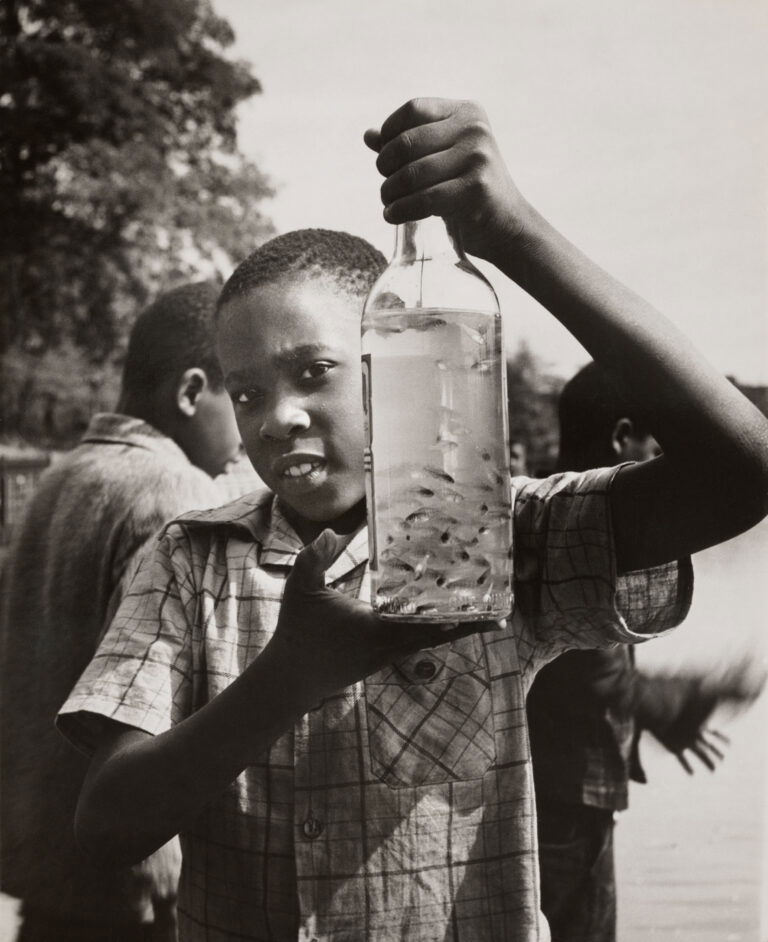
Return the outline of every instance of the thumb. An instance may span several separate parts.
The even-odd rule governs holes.
[[[364,142],[370,149],[378,153],[381,148],[381,136],[379,130],[371,128],[364,132]]]
[[[303,548],[298,555],[293,568],[295,576],[305,588],[314,589],[324,587],[324,573],[341,553],[346,545],[347,541],[339,537],[330,529],[326,528],[310,543]]]

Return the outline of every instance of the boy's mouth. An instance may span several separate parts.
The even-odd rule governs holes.
[[[276,460],[273,466],[273,473],[282,483],[290,485],[309,485],[319,483],[320,478],[324,476],[327,463],[325,459],[317,455],[307,454],[295,454],[282,457]]]
[[[317,461],[312,462],[308,462],[297,465],[290,465],[282,472],[281,477],[295,479],[308,477],[322,466],[323,462]]]

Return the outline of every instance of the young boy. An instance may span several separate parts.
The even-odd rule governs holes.
[[[616,886],[613,845],[615,814],[628,808],[629,780],[646,781],[639,754],[639,740],[643,730],[652,733],[692,775],[695,758],[714,771],[724,743],[716,731],[707,729],[708,720],[720,703],[745,704],[758,692],[733,670],[717,678],[692,672],[675,675],[654,674],[636,669],[633,647],[620,644],[608,649],[567,651],[537,673],[526,702],[537,809],[542,910],[547,919],[553,942],[616,942]],[[578,470],[650,460],[659,454],[659,445],[648,431],[642,405],[626,397],[618,384],[594,361],[580,370],[563,388],[558,405],[560,444],[557,470]]]
[[[2,890],[22,899],[21,941],[30,942],[60,940],[132,942],[152,938],[158,941],[175,939],[173,907],[180,860],[176,844],[140,867],[119,871],[96,866],[76,845],[72,824],[78,797],[89,763],[65,744],[52,726],[58,708],[93,655],[132,558],[159,527],[182,512],[216,506],[223,501],[213,480],[238,453],[240,438],[214,348],[214,315],[218,289],[211,283],[185,285],[158,297],[137,319],[130,336],[116,412],[94,415],[80,444],[44,474],[23,518],[6,561],[0,620],[0,742],[2,746],[2,802],[0,817]]]
[[[635,641],[666,629],[685,616],[690,592],[690,564],[672,562],[757,522],[764,510],[768,449],[765,421],[733,388],[700,360],[667,322],[585,259],[524,202],[509,179],[482,111],[472,103],[417,99],[397,111],[365,139],[379,154],[385,217],[395,223],[436,213],[447,217],[470,251],[491,260],[544,303],[605,365],[620,368],[646,402],[665,456],[643,465],[520,482],[515,509],[515,609],[508,625],[441,628],[381,623],[367,604],[361,391],[358,330],[362,297],[383,262],[358,240],[320,230],[277,238],[245,261],[226,285],[219,302],[219,354],[247,452],[274,496],[243,500],[211,513],[186,517],[165,530],[152,560],[141,568],[103,644],[61,712],[61,729],[94,754],[75,824],[81,840],[103,860],[127,863],[181,831],[184,856],[179,909],[182,940],[536,940],[539,934],[535,821],[524,707],[524,693],[536,667],[566,647]],[[625,610],[616,610],[617,573],[661,565],[623,580]]]

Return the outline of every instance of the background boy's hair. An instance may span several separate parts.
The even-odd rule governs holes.
[[[635,435],[642,436],[649,433],[647,421],[640,407],[619,385],[614,378],[595,362],[591,362],[576,373],[563,387],[558,404],[558,414],[560,434],[560,453],[559,464],[571,470],[583,470],[596,453],[605,452],[609,449],[616,423],[623,418],[629,418],[633,423]]]
[[[275,282],[284,276],[300,273],[310,277],[324,276],[333,280],[342,290],[355,295],[365,295],[386,266],[386,260],[382,253],[365,240],[345,232],[313,228],[293,231],[276,237],[260,246],[240,264],[226,282],[219,298],[218,311],[230,301],[262,285]]]
[[[215,391],[223,387],[223,376],[215,351],[214,316],[219,287],[211,282],[200,282],[182,286],[162,294],[139,315],[131,331],[122,377],[121,400],[131,403],[140,403],[151,399],[161,387],[178,381],[186,370],[195,367],[204,370],[211,386]]]

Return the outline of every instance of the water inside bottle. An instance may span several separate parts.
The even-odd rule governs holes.
[[[380,615],[422,621],[463,621],[507,616],[511,608],[512,518],[502,374],[504,368],[499,318],[474,312],[418,309],[386,314],[367,313],[362,324],[370,450],[366,462],[368,498],[372,503],[371,564],[373,607]]]

